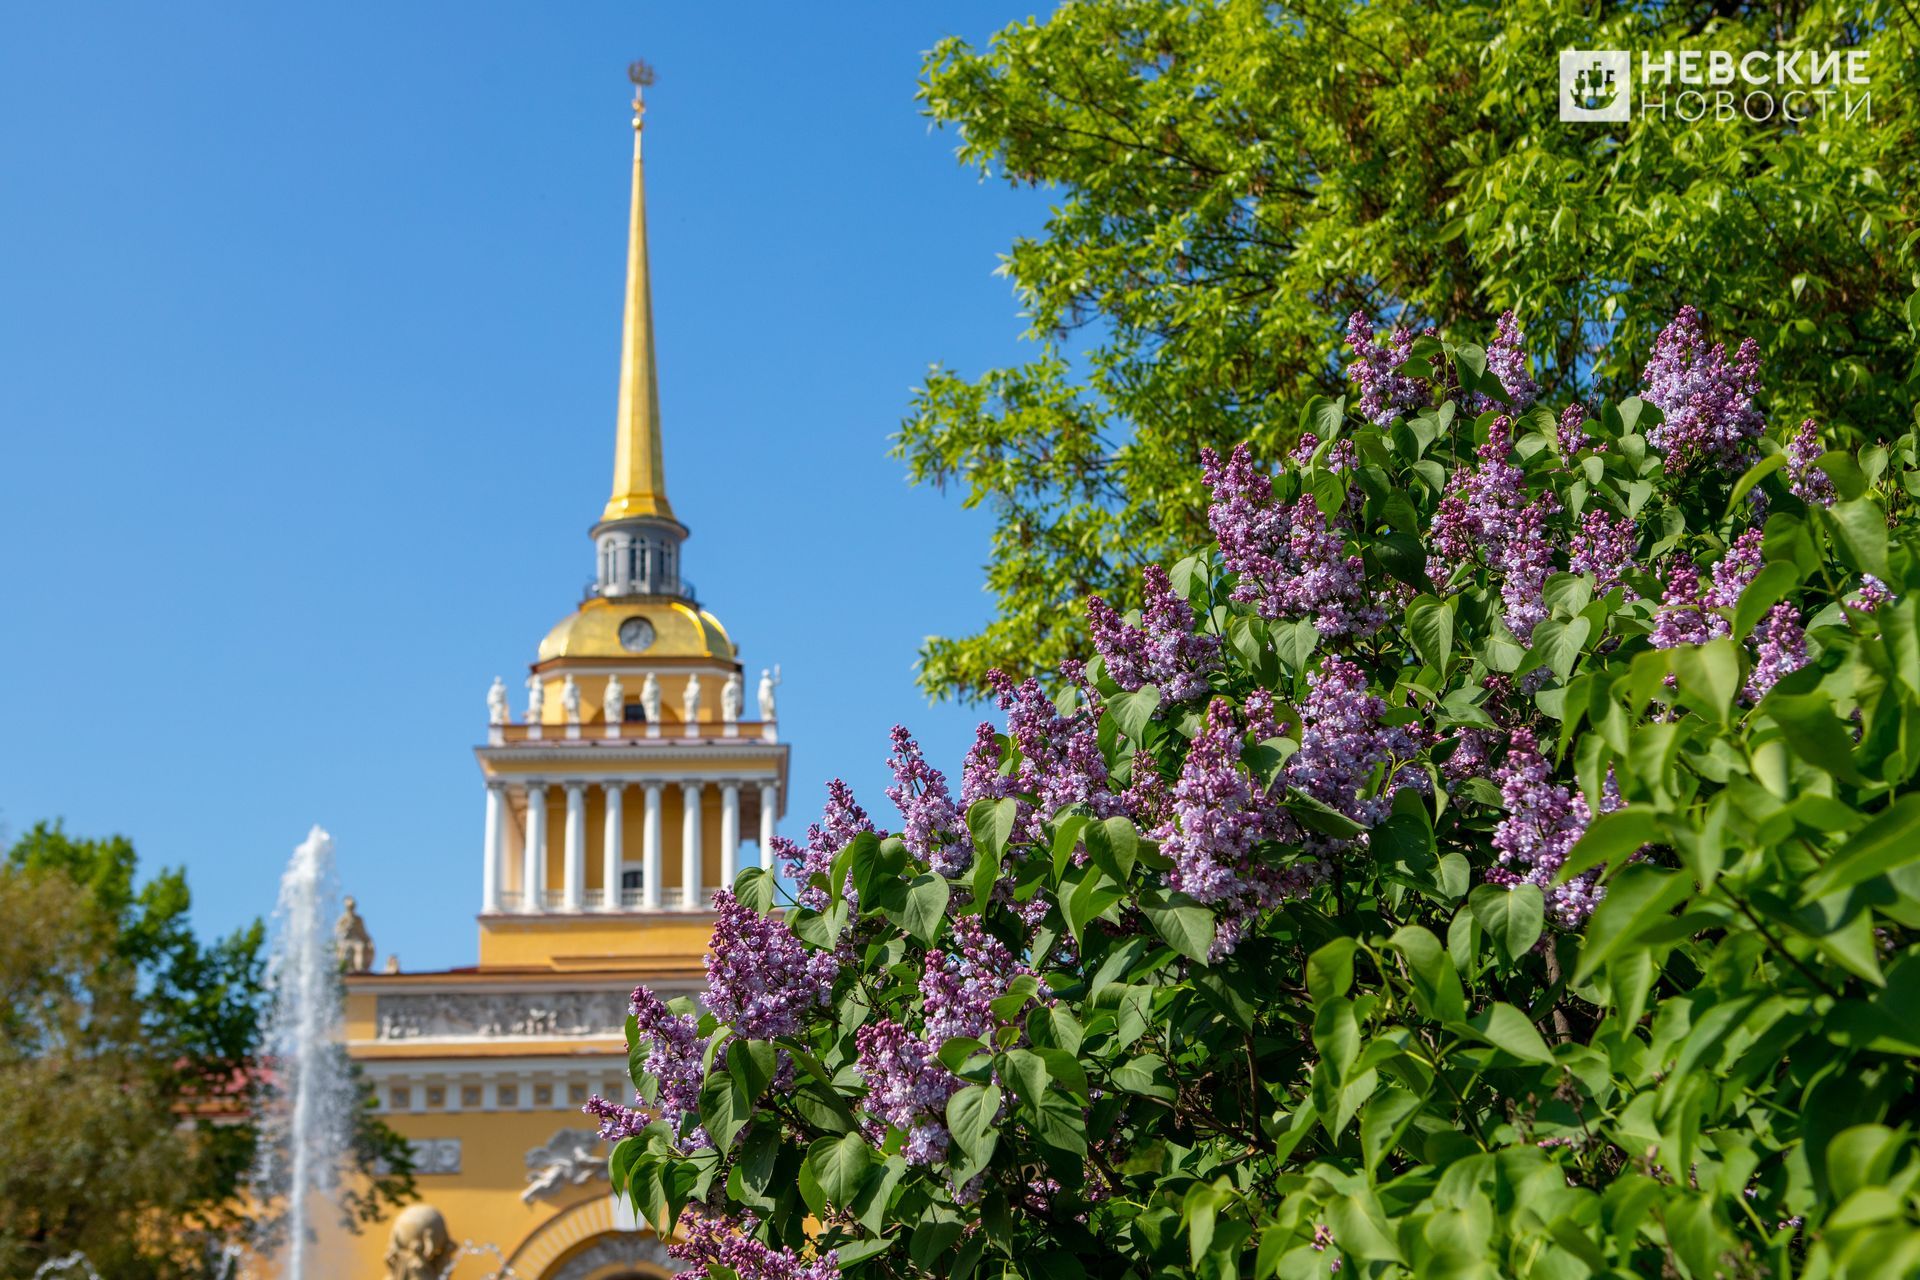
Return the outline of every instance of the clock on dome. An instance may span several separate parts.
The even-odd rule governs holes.
[[[656,638],[655,629],[646,617],[636,616],[623,620],[618,629],[618,639],[622,647],[628,651],[638,653],[650,648]]]

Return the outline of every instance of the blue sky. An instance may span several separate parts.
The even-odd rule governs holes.
[[[9,836],[54,816],[78,834],[126,833],[149,865],[185,865],[202,929],[222,932],[270,910],[280,866],[313,821],[328,825],[378,946],[414,969],[472,962],[483,798],[470,748],[484,733],[484,689],[496,673],[517,685],[544,632],[572,608],[594,565],[586,532],[609,488],[629,151],[625,64],[645,56],[661,77],[649,97],[648,188],[669,486],[692,531],[686,568],[754,668],[780,661],[796,787],[785,831],[798,834],[836,773],[879,811],[888,727],[906,721],[954,769],[979,711],[927,705],[911,679],[918,641],[985,620],[986,514],[906,484],[886,445],[929,362],[973,372],[1023,357],[1016,302],[995,257],[1045,216],[1045,198],[980,180],[954,163],[955,134],[931,131],[912,99],[921,52],[949,32],[979,41],[1032,8],[949,0],[933,5],[442,4],[289,6],[13,5],[0,12],[0,652],[9,729],[0,739],[0,822]]]

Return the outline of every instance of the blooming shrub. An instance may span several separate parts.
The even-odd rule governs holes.
[[[1243,449],[1205,462],[1217,544],[1148,579],[1144,617],[1088,602],[1097,654],[1065,668],[1059,689],[996,681],[1004,732],[982,725],[955,792],[903,729],[892,742],[899,835],[881,831],[838,782],[805,846],[782,844],[798,900],[778,907],[776,879],[752,868],[722,900],[704,1006],[635,992],[632,1105],[597,1100],[617,1189],[665,1232],[688,1221],[678,1255],[708,1277],[973,1276],[1904,1276],[1920,1272],[1920,1092],[1920,611],[1916,435],[1822,450],[1817,426],[1767,424],[1750,351],[1711,344],[1690,311],[1663,334],[1648,367],[1648,395],[1599,410],[1539,404],[1515,328],[1503,322],[1494,352],[1353,324],[1358,410],[1320,400],[1302,416],[1316,431],[1274,475]]]

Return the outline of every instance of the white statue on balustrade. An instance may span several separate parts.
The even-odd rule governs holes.
[[[493,726],[500,726],[508,723],[510,716],[507,691],[502,677],[496,676],[487,693],[488,723]]]
[[[657,724],[660,719],[662,696],[660,684],[655,673],[650,671],[646,674],[641,693],[641,703],[646,720],[651,724]]]
[[[689,734],[696,731],[690,728],[697,723],[701,700],[701,688],[698,673],[689,674],[683,697],[683,720],[689,727]]]
[[[543,717],[544,695],[544,685],[539,676],[535,675],[529,677],[527,682],[528,696],[526,723],[530,725],[541,724]]]
[[[739,722],[743,707],[743,683],[740,675],[737,671],[729,674],[722,690],[722,708],[724,721],[730,725]]]
[[[758,688],[758,701],[761,719],[767,722],[772,722],[776,720],[775,688],[782,682],[779,665],[777,663],[772,669],[763,669]]]
[[[603,714],[607,727],[608,736],[618,736],[619,726],[624,719],[624,687],[618,675],[614,674],[609,677],[603,696]]]
[[[573,676],[569,674],[565,677],[562,694],[562,704],[566,722],[570,726],[578,726],[581,718],[581,695],[577,684]]]

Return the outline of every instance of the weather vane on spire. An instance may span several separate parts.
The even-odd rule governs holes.
[[[628,76],[635,88],[635,95],[632,104],[634,113],[633,124],[637,132],[642,126],[644,112],[643,89],[655,83],[655,71],[645,60],[635,60],[628,66]]]

